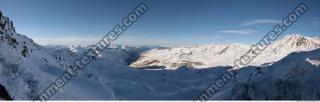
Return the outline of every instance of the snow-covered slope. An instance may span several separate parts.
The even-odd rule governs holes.
[[[110,87],[114,93],[115,99],[120,99],[139,100],[146,99],[150,100],[155,99],[160,99],[162,100],[167,99],[190,100],[195,98],[211,84],[231,67],[212,67],[204,69],[199,69],[189,68],[186,66],[181,67],[176,70],[141,70],[130,68],[125,62],[132,52],[125,49],[108,49],[103,54],[90,64],[88,65],[84,75],[95,81],[98,81],[107,87]],[[320,73],[319,67],[320,61],[320,48],[312,51],[306,51],[295,52],[290,54],[276,62],[272,62],[258,67],[249,66],[237,71],[236,78],[227,84],[210,98],[214,100],[228,99],[246,100],[257,99],[263,100],[270,99],[274,100],[283,99],[319,99],[318,93],[320,90],[316,87],[320,85],[318,76]]]
[[[117,47],[114,49],[107,49],[93,61],[83,70],[81,76],[86,77],[94,81],[99,82],[106,87],[110,87],[116,99],[139,100],[147,99],[149,100],[162,99],[162,100],[166,99],[187,100],[185,99],[191,100],[198,95],[194,93],[199,93],[204,88],[212,81],[227,70],[227,67],[220,67],[201,70],[184,67],[180,68],[176,70],[145,70],[135,69],[128,66],[129,62],[133,60],[139,53],[149,49],[150,48],[140,47],[137,48],[133,47]],[[73,49],[83,49],[83,47],[76,47],[78,48],[68,47],[50,46],[46,49],[57,49],[50,54],[57,57],[62,57],[62,62],[68,62],[66,57],[70,58],[70,55],[75,54],[77,55],[83,51],[81,50],[70,50]]]
[[[228,87],[224,87],[214,95],[211,99],[226,99],[249,100],[320,100],[320,90],[319,86],[320,84],[319,80],[320,70],[319,64],[320,58],[320,49],[310,51],[306,52],[295,52],[290,54],[284,58],[272,64],[258,67],[246,67],[241,69],[236,76],[236,77],[232,82],[228,83]]]
[[[62,64],[57,62],[56,58],[52,57],[47,51],[46,49],[33,42],[34,41],[23,35],[16,33],[12,21],[7,17],[1,15],[0,20],[0,80],[0,84],[4,86],[8,92],[11,97],[16,100],[26,99],[31,100],[38,96],[41,91],[46,87],[63,73],[65,68],[61,66]],[[50,99],[112,99],[112,91],[109,90],[109,88],[104,86],[85,77],[76,77],[76,78]],[[88,86],[93,87],[91,88],[80,90],[77,88]]]
[[[188,66],[198,68],[204,68],[220,66],[233,66],[234,62],[233,61],[238,58],[244,54],[250,49],[250,45],[238,44],[232,44],[228,45],[215,45],[192,47],[180,47],[176,48],[154,49],[143,53],[139,59],[130,65],[131,67],[140,68],[157,68],[162,67],[166,68],[173,69],[183,66]],[[311,38],[307,37],[296,34],[291,34],[293,35],[288,35],[272,44],[263,52],[248,65],[253,65],[257,66],[261,65],[265,63],[275,62],[279,60],[287,55],[292,52],[307,51],[314,50],[312,49],[320,48],[320,42],[318,37]]]
[[[84,75],[95,81],[101,82],[104,86],[109,87],[114,93],[116,99],[131,99],[135,100],[148,99],[148,100],[155,99],[168,99],[189,100],[193,99],[203,91],[220,76],[232,67],[212,67],[204,69],[199,69],[189,68],[186,66],[181,67],[176,70],[140,70],[131,68],[125,63],[125,59],[130,55],[123,49],[109,49],[89,65]],[[320,49],[309,51],[294,52],[276,62],[272,62],[258,67],[249,66],[237,71],[236,78],[231,81],[211,97],[211,99],[218,100],[222,99],[224,100],[229,99],[246,100],[257,99],[263,100],[270,99],[274,100],[281,99],[319,99],[318,93],[320,90],[316,87],[320,85],[318,76],[320,73],[319,67],[320,61]]]

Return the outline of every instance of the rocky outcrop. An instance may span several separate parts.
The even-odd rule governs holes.
[[[0,84],[0,98],[4,99],[5,100],[12,100],[12,99],[9,95],[5,87]]]

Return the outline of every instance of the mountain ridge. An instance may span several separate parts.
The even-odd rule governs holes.
[[[226,65],[233,66],[233,61],[238,58],[250,49],[250,45],[240,44],[229,44],[227,45],[215,45],[192,47],[181,47],[162,49],[156,49],[152,50],[142,53],[140,58],[135,62],[134,62],[129,66],[137,68],[142,68],[146,67],[155,68],[161,66],[165,66],[166,68],[173,69],[186,65],[186,64],[196,68],[203,68],[219,66]],[[251,65],[259,66],[265,63],[273,62],[279,60],[284,57],[288,54],[292,52],[314,50],[312,49],[320,48],[320,43],[319,38],[315,37],[311,38],[297,34],[285,35],[282,39],[281,39],[270,45],[269,45],[267,49],[255,59],[253,61]],[[193,63],[183,63],[187,61],[188,62],[193,62],[204,63],[201,65],[197,65]],[[276,55],[271,57],[270,55]],[[206,60],[200,60],[204,58]],[[217,58],[219,60],[213,60]],[[220,63],[225,62],[227,63]]]

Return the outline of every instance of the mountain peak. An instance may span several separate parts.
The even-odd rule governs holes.
[[[288,34],[290,35],[285,35],[282,40],[299,40],[303,39],[312,40],[314,39],[319,40],[320,38],[317,36],[312,37],[304,36],[301,34]]]
[[[10,21],[9,17],[4,16],[0,10],[0,25],[1,29],[5,32],[12,31],[10,32],[15,32],[15,29],[13,25],[13,21]]]
[[[310,38],[305,36],[304,36],[300,34],[289,34],[291,35],[287,35],[282,38],[285,40],[294,40],[301,39]]]
[[[309,37],[303,36],[299,34],[291,34],[290,35],[286,35],[286,36],[282,38],[284,39],[279,40],[279,43],[277,44],[282,45],[290,45],[292,47],[300,47],[302,46],[310,48],[308,47],[310,46],[316,46],[314,47],[320,46],[319,39],[318,41],[316,37],[310,38],[312,37]]]

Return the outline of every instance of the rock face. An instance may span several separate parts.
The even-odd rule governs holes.
[[[1,98],[7,100],[12,100],[12,99],[9,95],[5,87],[0,84],[0,100]]]
[[[7,89],[9,95],[14,99],[31,99],[36,96],[37,92],[40,91],[39,87],[43,85],[38,83],[49,79],[48,77],[42,76],[42,78],[36,78],[38,74],[42,73],[39,71],[41,70],[40,66],[46,64],[41,61],[37,61],[37,59],[48,57],[44,53],[43,48],[36,44],[30,39],[25,36],[19,34],[15,31],[15,27],[13,26],[13,22],[6,16],[2,15],[0,18],[0,75],[0,84],[3,85],[3,89]],[[39,56],[38,54],[43,54],[43,56]],[[26,94],[20,94],[24,92]]]
[[[12,100],[12,99],[8,93],[6,89],[3,85],[2,86],[0,82],[0,98],[7,100]],[[0,9],[0,19],[1,23],[0,21],[1,29],[0,34],[3,35],[5,34],[2,29],[6,28],[5,27],[4,25],[5,25],[2,20],[2,16],[3,18],[2,13]],[[0,36],[3,41],[3,39],[5,37],[2,36]]]

